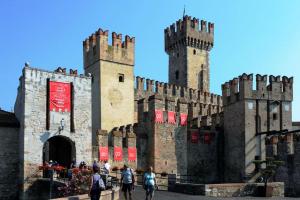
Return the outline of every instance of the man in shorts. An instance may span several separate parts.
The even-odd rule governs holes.
[[[135,181],[133,172],[131,168],[129,168],[127,164],[124,164],[124,166],[121,177],[122,190],[124,194],[125,200],[127,200],[127,191],[129,195],[129,200],[132,200],[132,191],[134,187],[134,181]]]

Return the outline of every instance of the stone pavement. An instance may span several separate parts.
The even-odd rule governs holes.
[[[254,200],[261,199],[267,200],[268,199],[272,200],[291,199],[298,199],[296,198],[280,198],[274,197],[270,198],[248,197],[244,197],[224,198],[210,197],[191,195],[183,194],[170,192],[164,191],[155,191],[155,196],[153,200],[215,200],[222,199],[231,200],[229,199],[238,200],[243,200],[250,199]],[[143,189],[139,186],[136,186],[134,191],[132,200],[145,200],[145,193]],[[122,195],[120,192],[120,200],[125,200],[123,196],[123,192]]]

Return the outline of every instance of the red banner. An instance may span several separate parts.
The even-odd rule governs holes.
[[[198,132],[192,132],[191,135],[191,143],[198,143],[199,139],[199,135]]]
[[[109,158],[108,147],[99,147],[99,160],[102,161],[107,161]]]
[[[49,107],[50,111],[61,112],[70,112],[71,95],[70,92],[71,90],[70,83],[55,82],[51,81],[49,82],[50,86],[49,100],[50,104]]]
[[[115,146],[114,149],[114,160],[117,161],[122,161],[122,148],[120,147]]]
[[[180,116],[180,125],[182,126],[186,126],[187,124],[187,114],[183,113],[181,113]]]
[[[134,147],[128,147],[128,161],[136,161],[136,148]]]
[[[171,111],[168,111],[168,123],[173,124],[175,124],[176,123],[175,112]]]
[[[211,143],[212,135],[209,133],[204,133],[204,144],[210,144]]]
[[[163,123],[164,122],[163,117],[163,111],[161,110],[155,110],[155,123]]]

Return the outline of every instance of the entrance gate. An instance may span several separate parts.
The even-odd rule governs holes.
[[[69,168],[71,164],[72,161],[76,161],[76,154],[75,143],[68,138],[68,137],[63,136],[59,135],[61,136],[55,136],[47,140],[44,145],[43,150],[43,162],[47,161],[47,162],[51,161],[55,161],[61,166]]]

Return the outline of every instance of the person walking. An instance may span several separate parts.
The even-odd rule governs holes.
[[[154,196],[154,191],[157,184],[156,185],[156,180],[154,172],[153,174],[153,169],[151,166],[149,167],[147,172],[145,172],[143,180],[143,187],[146,191],[146,200],[148,200],[148,197],[150,197],[150,199],[149,200],[152,200]]]
[[[131,168],[129,168],[127,164],[124,164],[124,167],[121,175],[121,179],[122,189],[125,199],[126,200],[128,199],[127,196],[127,191],[129,195],[129,199],[130,200],[132,200],[132,190],[134,189],[134,185],[135,179],[133,172]]]
[[[91,199],[92,200],[98,200],[100,199],[101,191],[102,190],[106,189],[105,188],[103,181],[100,175],[99,174],[99,168],[97,167],[93,167],[93,174],[91,178],[90,186],[89,195]]]
[[[111,167],[108,161],[107,160],[103,161],[105,162],[104,167],[105,170],[108,175],[110,172],[110,167]]]

